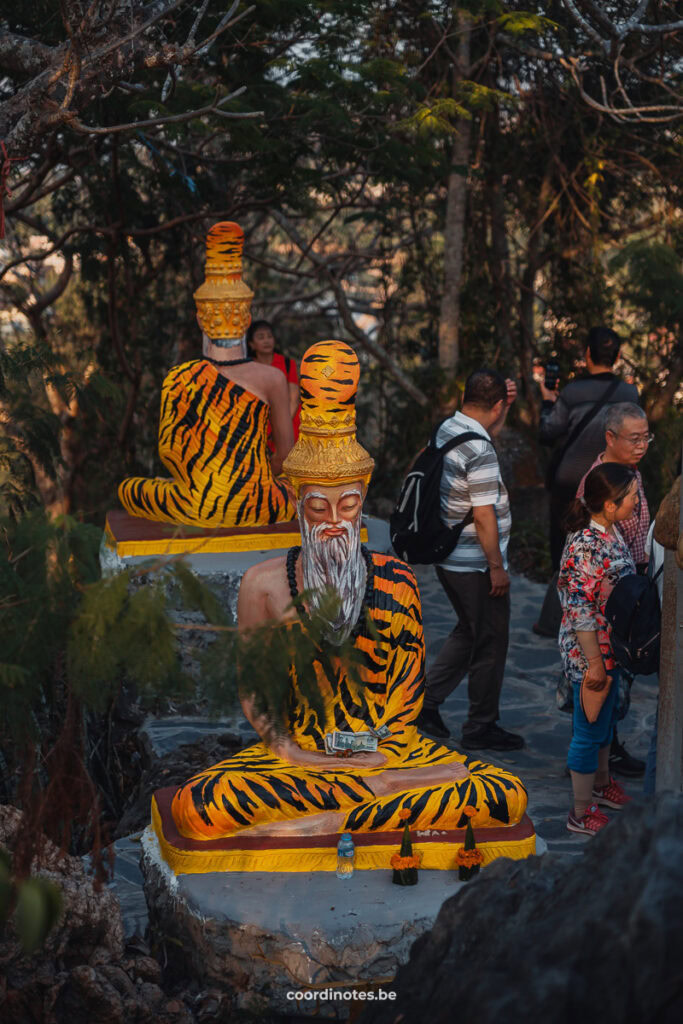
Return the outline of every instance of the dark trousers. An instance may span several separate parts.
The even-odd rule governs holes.
[[[424,705],[428,709],[433,709],[442,703],[468,673],[469,714],[463,726],[463,736],[474,733],[482,725],[495,722],[499,715],[499,698],[502,685],[509,638],[510,604],[509,594],[494,598],[489,595],[491,585],[489,572],[452,572],[436,567],[437,575],[458,617],[458,622],[445,641],[427,676]]]

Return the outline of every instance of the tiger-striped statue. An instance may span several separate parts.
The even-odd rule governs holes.
[[[293,443],[286,382],[277,368],[259,365],[244,357],[243,338],[251,319],[250,309],[253,293],[242,279],[243,230],[235,222],[219,222],[208,231],[206,251],[206,279],[194,294],[198,323],[203,332],[204,358],[174,367],[163,381],[159,435],[159,455],[171,478],[128,478],[119,486],[119,497],[128,514],[157,521],[209,528],[251,527],[269,525],[291,519],[295,510],[284,482],[275,476]],[[267,427],[271,422],[276,449],[271,460],[267,448]]]
[[[163,382],[159,436],[159,453],[172,478],[128,478],[119,485],[119,497],[125,509],[132,515],[158,521],[206,527],[232,527],[265,525],[290,520],[295,511],[284,482],[273,477],[266,444],[270,409],[267,403],[241,385],[225,377],[210,360],[199,359],[174,367]]]
[[[452,868],[455,851],[453,836],[473,814],[474,829],[489,837],[486,856],[523,857],[535,851],[533,827],[526,817],[527,790],[511,772],[465,756],[421,734],[415,724],[423,702],[425,652],[419,592],[413,570],[395,557],[367,551],[360,543],[361,510],[374,461],[355,439],[355,397],[359,375],[358,359],[350,346],[332,340],[311,346],[301,363],[302,407],[300,435],[283,466],[297,497],[302,546],[249,568],[242,579],[238,604],[238,628],[245,634],[273,622],[295,631],[304,628],[295,608],[303,599],[307,615],[317,612],[324,618],[324,642],[306,681],[319,687],[322,711],[308,701],[294,666],[290,666],[287,705],[282,721],[274,720],[242,679],[242,708],[262,741],[194,776],[169,798],[175,839],[164,847],[180,870],[331,870],[323,842],[348,829],[361,845],[362,867],[387,867],[386,833],[400,834],[407,811],[409,826],[437,840],[425,855],[425,868]],[[350,743],[348,733],[370,737],[364,750],[340,760],[335,741]],[[357,676],[353,680],[340,653],[342,645],[353,645]],[[336,591],[340,605],[325,604],[325,586]],[[161,811],[152,803],[158,835],[164,838]]]
[[[292,679],[287,714],[287,732],[291,743],[274,743],[271,737],[199,773],[177,791],[171,808],[181,836],[211,840],[228,836],[284,833],[288,822],[297,834],[319,831],[369,833],[402,829],[402,810],[409,810],[411,828],[451,830],[461,828],[468,822],[462,808],[472,805],[478,810],[472,824],[478,828],[509,826],[522,821],[528,798],[523,784],[509,771],[467,757],[419,733],[415,723],[422,705],[424,685],[424,644],[419,593],[412,569],[395,558],[373,553],[369,560],[370,582],[366,607],[378,638],[373,637],[364,615],[353,645],[362,656],[361,687],[355,686],[335,669],[334,661],[314,663],[324,701],[324,717],[320,720]],[[377,745],[377,765],[365,764],[361,754],[340,761],[325,754],[325,735],[335,730],[389,733]],[[276,573],[286,579],[285,558],[276,558],[251,569],[240,598],[241,619],[265,582],[270,592]],[[283,600],[292,600],[288,590]]]

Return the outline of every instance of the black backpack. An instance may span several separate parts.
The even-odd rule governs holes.
[[[467,431],[451,439],[439,448],[436,444],[436,437],[441,423],[434,430],[428,444],[418,455],[403,483],[397,504],[390,518],[390,533],[392,545],[399,558],[410,563],[421,564],[433,564],[445,560],[454,549],[463,529],[473,521],[473,513],[471,507],[462,522],[453,527],[446,526],[441,518],[440,507],[440,487],[444,456],[458,445],[474,439],[487,440],[475,431]]]
[[[658,672],[660,655],[661,613],[659,597],[656,581],[663,570],[661,566],[653,577],[631,574],[623,577],[616,583],[605,605],[605,615],[611,628],[610,645],[616,662],[633,675],[646,675]]]

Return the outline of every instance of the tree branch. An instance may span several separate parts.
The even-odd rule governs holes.
[[[400,386],[421,406],[428,406],[428,399],[421,390],[417,388],[396,362],[391,357],[386,350],[357,325],[348,304],[341,281],[317,255],[303,239],[296,228],[283,213],[271,209],[271,215],[295,244],[301,253],[305,253],[309,261],[324,275],[334,294],[343,323],[350,335],[369,352],[385,367]]]
[[[105,127],[96,127],[83,124],[75,115],[65,111],[63,119],[74,130],[82,134],[95,135],[108,135],[142,128],[174,123],[180,123],[213,113],[225,118],[240,119],[251,119],[265,116],[263,111],[243,112],[228,112],[220,109],[221,105],[241,94],[247,89],[245,85],[220,100],[202,108],[176,115],[172,115]]]
[[[4,32],[0,37],[0,68],[6,72],[31,75],[39,74],[52,63],[56,55],[56,50],[33,39],[10,32]]]
[[[572,0],[561,0],[574,20],[594,42],[596,42],[605,53],[609,53],[609,47],[607,42],[602,37],[584,17],[577,8]]]

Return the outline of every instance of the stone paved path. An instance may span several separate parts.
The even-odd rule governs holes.
[[[500,725],[523,735],[526,741],[525,749],[502,755],[482,750],[481,758],[511,769],[522,779],[529,793],[529,812],[538,832],[555,852],[580,853],[589,840],[566,831],[566,817],[570,802],[570,782],[565,773],[566,756],[571,734],[571,716],[556,709],[555,694],[560,660],[556,641],[536,637],[531,629],[542,604],[545,587],[519,576],[512,576],[511,597],[512,609],[510,645],[502,693]],[[635,679],[630,711],[619,727],[619,738],[635,756],[645,759],[654,722],[657,691],[657,676]],[[428,665],[440,649],[441,643],[457,620],[432,568],[417,569],[422,600]],[[467,680],[463,681],[441,708],[443,718],[451,730],[456,748],[467,707]],[[642,780],[620,780],[627,791],[634,796],[642,794]]]

